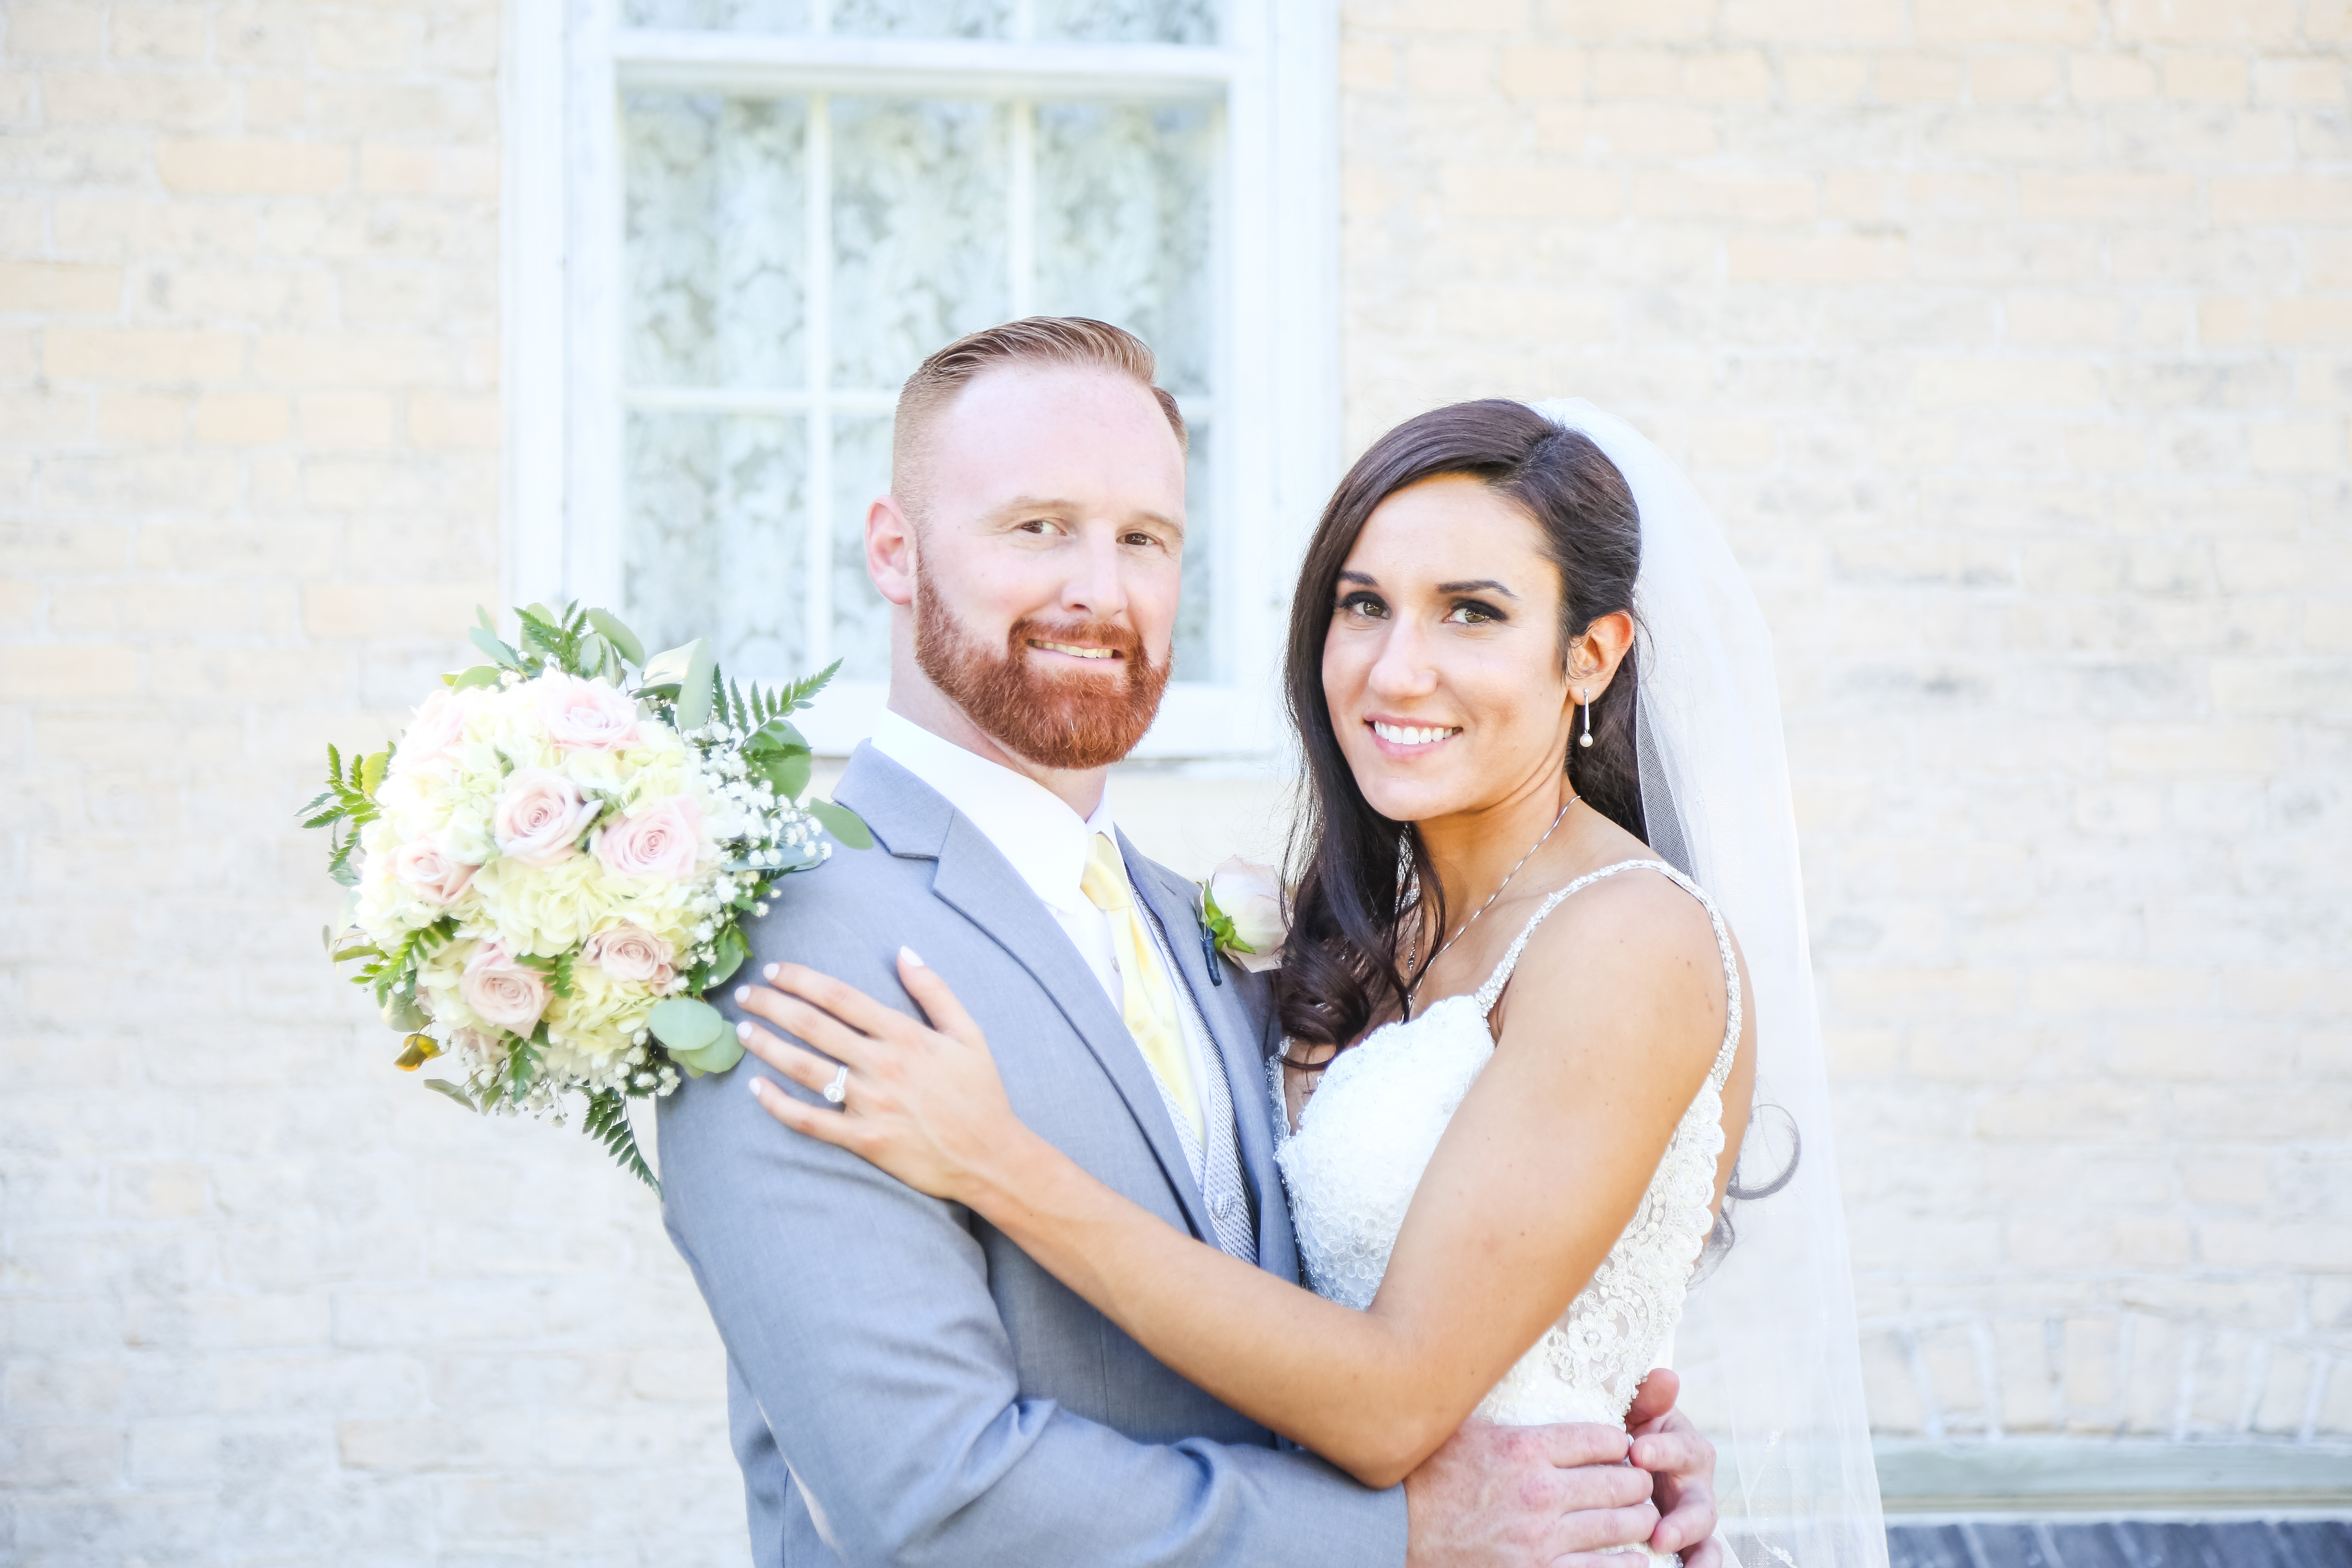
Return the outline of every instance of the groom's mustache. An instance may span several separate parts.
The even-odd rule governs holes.
[[[975,635],[919,579],[916,607],[916,655],[924,672],[985,731],[1014,753],[1045,766],[1070,769],[1099,768],[1126,755],[1150,725],[1171,674],[1171,660],[1153,665],[1136,628],[1103,619],[1057,620],[1026,616],[1011,626],[1003,644],[993,647]],[[1079,667],[1083,659],[1111,667],[1099,672]]]

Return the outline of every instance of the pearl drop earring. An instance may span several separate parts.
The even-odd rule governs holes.
[[[1591,748],[1593,743],[1591,717],[1590,689],[1583,689],[1578,693],[1582,710],[1583,729],[1578,743],[1580,748]]]

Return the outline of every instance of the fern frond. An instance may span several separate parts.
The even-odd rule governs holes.
[[[635,1176],[659,1196],[662,1185],[643,1157],[627,1116],[625,1098],[617,1090],[606,1089],[589,1095],[583,1130],[607,1151],[623,1170]]]

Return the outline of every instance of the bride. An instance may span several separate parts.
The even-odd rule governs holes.
[[[1377,1488],[1400,1481],[1464,1423],[1622,1422],[1641,1379],[1668,1358],[1703,1255],[1720,1310],[1685,1331],[1680,1363],[1727,1436],[1726,1530],[1752,1558],[1871,1568],[1885,1560],[1867,1452],[1769,652],[1758,613],[1694,491],[1632,426],[1585,405],[1485,401],[1433,410],[1381,437],[1341,481],[1308,547],[1290,626],[1286,686],[1307,769],[1294,917],[1276,990],[1286,1046],[1268,1081],[1309,1293],[1196,1241],[1106,1188],[1013,1116],[984,1041],[944,982],[903,951],[899,972],[931,1028],[810,971],[779,964],[758,1010],[850,1070],[857,1089],[842,1112],[813,1108],[753,1078],[751,1089],[785,1126],[856,1152],[922,1192],[971,1207],[1181,1375]],[[1791,1133],[1757,1188],[1737,1180],[1760,1080]],[[822,1089],[834,1065],[747,1025],[749,1047],[795,1081]]]

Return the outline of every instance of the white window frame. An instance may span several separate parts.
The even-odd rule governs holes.
[[[1218,452],[1213,624],[1224,665],[1221,683],[1175,682],[1137,757],[1274,760],[1282,749],[1278,676],[1291,585],[1305,541],[1338,473],[1340,444],[1338,297],[1337,0],[1226,0],[1225,42],[1217,47],[975,40],[663,31],[618,27],[616,0],[508,0],[503,80],[506,133],[503,224],[506,586],[509,602],[622,604],[625,511],[622,376],[623,205],[616,115],[619,92],[638,86],[737,92],[893,94],[1016,101],[1093,97],[1224,103],[1218,405],[1206,411]],[[844,755],[871,731],[887,683],[839,681],[803,724],[821,754]],[[813,606],[829,584],[827,529],[812,530]],[[829,447],[812,445],[812,496],[828,495]],[[769,395],[804,410],[811,393]],[[825,300],[810,308],[823,344]]]

